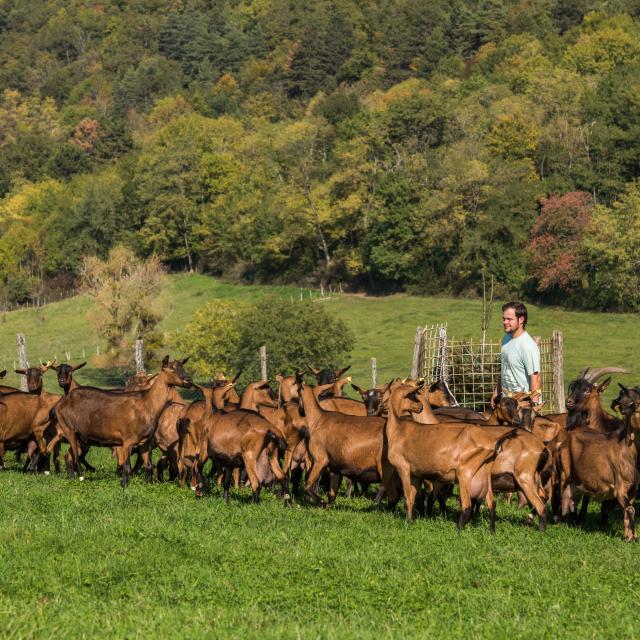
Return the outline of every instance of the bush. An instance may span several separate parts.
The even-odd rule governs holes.
[[[3,296],[7,302],[13,305],[23,304],[30,301],[30,288],[28,278],[20,274],[14,274],[6,278],[3,290]]]
[[[177,338],[176,345],[179,352],[190,357],[189,365],[197,378],[210,378],[220,371],[230,372],[236,361],[240,335],[239,325],[245,306],[241,304],[217,301],[212,301],[194,313],[193,318],[186,326],[183,332]]]
[[[276,373],[291,373],[308,363],[317,366],[323,366],[344,363],[353,347],[353,335],[343,321],[334,317],[321,306],[312,302],[290,301],[274,295],[269,295],[250,305],[211,302],[197,312],[177,340],[177,347],[183,354],[192,356],[190,362],[196,376],[210,377],[220,370],[230,374],[243,370],[242,381],[259,379],[260,375],[259,349],[263,344],[267,347],[268,377],[272,379]]]

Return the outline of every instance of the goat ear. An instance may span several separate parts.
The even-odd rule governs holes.
[[[626,393],[630,392],[629,391],[629,389],[625,387],[625,386],[620,383],[618,383],[618,386]]]
[[[609,378],[605,379],[601,384],[597,386],[597,390],[599,394],[606,390],[610,384],[612,379],[610,376]]]
[[[190,356],[188,356],[182,360],[181,363],[183,366],[190,358]]]
[[[6,376],[7,372],[6,368],[5,370],[1,371],[0,374],[0,378],[4,378]]]
[[[335,371],[335,375],[337,379],[338,378],[342,376],[346,371],[350,369],[351,365],[350,363],[349,365],[342,369]]]
[[[166,368],[169,363],[169,355],[167,355],[163,358],[162,363],[162,368]]]
[[[309,365],[306,366],[313,375],[317,375],[320,373],[320,369],[317,369]]]
[[[282,382],[284,378],[280,373],[276,374],[275,379],[278,383],[282,383]]]
[[[86,361],[82,363],[73,367],[72,370],[73,371],[75,371],[79,369],[84,367],[87,363]]]
[[[27,374],[26,370],[22,369],[16,369],[15,372],[21,375],[27,375]]]
[[[354,390],[362,395],[366,394],[365,393],[365,391],[363,390],[358,386],[352,383],[351,384],[351,385]]]

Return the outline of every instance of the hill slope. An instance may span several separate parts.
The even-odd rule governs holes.
[[[170,345],[171,339],[190,319],[194,311],[212,299],[254,299],[270,291],[282,296],[283,303],[302,294],[312,304],[323,304],[347,323],[354,333],[356,341],[351,360],[354,379],[363,386],[370,383],[370,357],[377,357],[379,381],[385,380],[395,375],[408,375],[410,368],[414,333],[418,325],[448,321],[450,336],[479,336],[481,324],[481,302],[477,300],[414,296],[401,294],[384,297],[337,295],[319,302],[319,292],[291,287],[250,286],[225,283],[210,277],[194,274],[173,275],[162,294],[165,301],[166,312],[160,325]],[[622,366],[629,369],[630,375],[619,377],[632,383],[637,375],[632,339],[640,326],[636,315],[577,312],[530,305],[529,331],[533,335],[549,336],[554,329],[563,330],[565,337],[565,377],[568,381],[584,366]],[[62,361],[68,352],[75,363],[81,358],[91,358],[101,341],[85,317],[92,302],[84,295],[48,305],[42,309],[25,309],[4,314],[0,323],[0,367],[12,370],[16,353],[16,332],[26,334],[28,355],[32,360],[52,358],[55,354]],[[497,339],[501,335],[500,304],[495,302],[490,336]],[[97,383],[105,381],[105,373],[90,367],[83,370],[82,381]],[[17,375],[7,377],[17,384]]]

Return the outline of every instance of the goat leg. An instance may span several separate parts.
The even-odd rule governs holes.
[[[122,468],[122,476],[121,485],[124,490],[128,484],[129,476],[131,473],[131,460],[130,462],[131,447],[123,445],[123,446],[117,448],[118,466]]]
[[[84,466],[86,471],[89,472],[95,472],[96,468],[91,465],[86,459],[86,455],[88,455],[89,446],[86,449],[81,451],[79,459],[80,463]]]
[[[406,505],[406,518],[408,523],[413,522],[413,514],[415,499],[419,489],[420,484],[420,480],[412,477],[408,466],[399,468],[398,471],[401,481]]]
[[[420,517],[425,517],[425,503],[426,493],[423,486],[419,485],[414,508],[417,513]]]
[[[590,497],[586,495],[583,495],[580,510],[575,520],[578,524],[583,522],[585,518],[587,513],[590,500]]]
[[[433,517],[433,511],[435,500],[435,490],[432,488],[427,495],[426,514],[429,518]]]
[[[164,482],[164,469],[167,458],[166,456],[160,456],[160,457],[156,465],[156,474],[158,482]]]
[[[280,494],[283,499],[285,505],[291,504],[291,496],[289,490],[288,476],[282,469],[279,464],[278,457],[278,452],[276,448],[269,455],[269,465],[274,475],[281,485],[281,490]]]
[[[73,479],[74,475],[74,467],[73,458],[70,447],[65,454],[65,461],[67,472],[68,479]]]
[[[615,500],[606,500],[601,503],[600,524],[601,527],[606,527],[607,525],[610,512],[617,506],[618,502]]]
[[[330,482],[328,498],[328,505],[330,506],[334,504],[342,482],[342,475],[337,473],[330,473]],[[352,486],[354,484],[352,481]]]
[[[60,473],[61,466],[60,465],[60,457],[61,443],[57,442],[53,448],[53,456],[54,466],[56,474]]]
[[[547,513],[545,504],[540,497],[536,488],[533,483],[529,484],[523,482],[521,486],[521,490],[529,504],[534,508],[539,518],[539,528],[542,533],[546,530],[547,520]]]
[[[223,477],[223,498],[226,504],[229,502],[229,489],[231,485],[233,477],[233,469],[228,466],[224,468]]]
[[[624,541],[637,541],[637,536],[635,530],[634,520],[635,512],[633,505],[637,488],[634,486],[629,487],[627,484],[623,484],[618,478],[615,489],[616,500],[623,510],[624,516]]]
[[[311,471],[306,480],[305,493],[314,500],[316,504],[324,507],[327,505],[317,493],[316,483],[328,463],[328,459],[322,459],[315,457]]]

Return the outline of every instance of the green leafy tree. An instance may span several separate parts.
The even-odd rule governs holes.
[[[260,373],[259,348],[266,345],[268,361],[268,376],[273,379],[276,373],[292,373],[307,363],[321,363],[329,365],[345,362],[348,358],[354,343],[353,334],[341,319],[334,317],[322,306],[313,302],[291,301],[272,295],[260,299],[247,310],[239,324],[240,335],[235,368],[244,370],[244,380],[259,379]]]
[[[260,375],[259,347],[266,346],[268,362],[268,374],[271,379],[278,373],[292,373],[310,363],[341,363],[346,361],[353,346],[353,335],[343,321],[333,316],[323,307],[312,302],[291,301],[275,295],[268,295],[251,304],[236,303],[210,302],[194,314],[193,318],[177,338],[177,346],[183,352],[191,356],[191,363],[197,376],[210,377],[219,371],[232,372],[243,371],[242,380],[246,381],[259,379]]]
[[[598,205],[593,208],[583,239],[581,254],[583,258],[588,280],[588,291],[583,305],[599,309],[610,309],[636,311],[640,310],[640,266],[637,258],[640,253],[640,189],[637,181],[628,185],[620,198],[609,207]]]
[[[237,360],[237,354],[240,343],[240,324],[247,305],[234,302],[211,301],[194,313],[191,320],[177,337],[176,344],[179,351],[190,356],[190,366],[200,379],[210,378],[220,371],[230,372]]]

